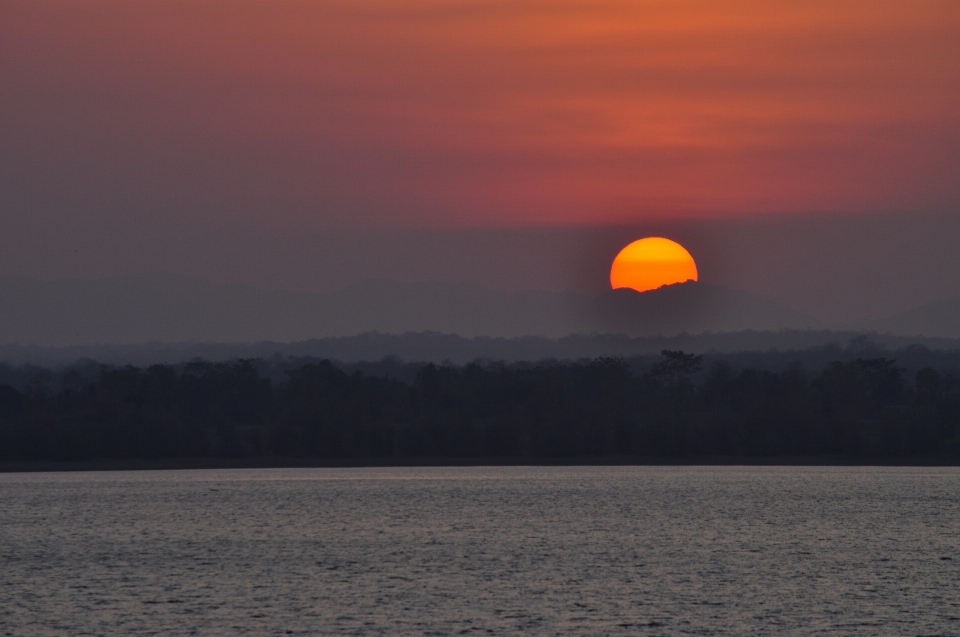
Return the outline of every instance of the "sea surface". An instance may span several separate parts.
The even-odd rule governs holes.
[[[640,467],[458,468],[224,470],[0,474],[0,635],[960,635],[960,470],[953,468]]]

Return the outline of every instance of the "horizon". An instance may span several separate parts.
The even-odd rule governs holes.
[[[742,290],[695,281],[678,282],[640,293],[628,288],[601,292],[501,291],[470,283],[443,281],[414,282],[383,279],[360,282],[330,293],[292,292],[234,284],[221,285],[200,278],[161,273],[91,279],[75,278],[48,280],[0,278],[0,309],[7,317],[0,327],[0,347],[12,352],[24,347],[105,349],[160,343],[165,344],[218,343],[242,349],[242,343],[292,344],[370,334],[396,335],[431,333],[454,335],[468,339],[542,337],[555,340],[580,335],[643,337],[710,334],[734,334],[750,330],[766,333],[803,331],[870,334],[936,344],[938,339],[960,339],[960,297],[953,297],[879,319],[843,323],[822,321]],[[779,347],[775,338],[768,346]]]

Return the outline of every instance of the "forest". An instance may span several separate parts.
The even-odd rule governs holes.
[[[110,459],[239,458],[351,460],[480,459],[546,460],[615,459],[632,462],[706,458],[791,458],[960,459],[960,381],[954,371],[928,367],[909,372],[890,357],[840,359],[811,372],[798,363],[776,370],[736,366],[721,360],[705,366],[703,356],[665,349],[660,357],[642,366],[614,358],[533,364],[406,365],[407,377],[346,369],[324,359],[290,366],[278,374],[263,373],[264,361],[196,362],[140,368],[93,365],[56,374],[37,369],[29,381],[0,383],[0,461],[84,461]]]

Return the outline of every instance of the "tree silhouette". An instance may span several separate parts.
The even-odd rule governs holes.
[[[140,368],[96,366],[60,372],[30,370],[18,387],[0,383],[0,460],[87,460],[117,458],[310,458],[360,462],[376,458],[593,458],[630,455],[638,458],[725,455],[730,457],[843,455],[847,457],[960,457],[960,381],[952,368],[923,367],[907,382],[904,369],[886,357],[831,362],[810,376],[797,364],[778,372],[754,366],[738,367],[718,361],[701,379],[702,356],[666,349],[649,372],[638,374],[628,362],[613,358],[564,363],[519,364],[421,365],[407,381],[348,370],[328,361],[289,364],[282,373],[262,376],[266,361],[201,362]]]
[[[665,350],[660,351],[664,359],[655,364],[651,370],[653,376],[677,388],[686,380],[702,368],[703,355],[688,354],[680,350]]]

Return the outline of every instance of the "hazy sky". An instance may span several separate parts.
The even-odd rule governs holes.
[[[480,281],[495,287],[591,288],[620,240],[658,229],[687,237],[705,280],[738,285],[825,315],[861,315],[960,291],[960,263],[951,253],[960,236],[960,2],[820,1],[416,0],[3,0],[0,4],[0,274],[91,275],[162,269],[213,278],[300,289],[325,289],[372,275]]]

